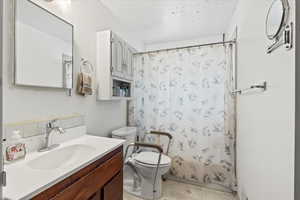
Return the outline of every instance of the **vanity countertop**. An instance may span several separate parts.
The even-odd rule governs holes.
[[[87,135],[83,135],[74,139],[61,143],[59,147],[51,151],[42,153],[38,152],[34,152],[27,155],[25,159],[12,164],[5,165],[5,170],[7,173],[7,185],[4,189],[4,197],[8,199],[15,200],[23,199],[22,200],[29,199],[48,188],[52,186],[90,164],[101,158],[108,153],[116,149],[122,145],[124,141],[116,139]],[[58,152],[75,147],[88,146],[92,151],[85,152],[84,150],[82,153],[80,148],[77,149],[76,155],[80,155],[80,159],[76,158],[79,156],[73,156],[73,161],[66,161],[60,166],[56,166],[56,164],[49,162],[49,169],[45,169],[48,165],[42,162],[44,169],[31,167],[38,158],[57,150]],[[75,158],[77,162],[73,162]],[[50,159],[51,157],[45,157]]]

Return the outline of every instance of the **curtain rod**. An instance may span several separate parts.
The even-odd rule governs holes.
[[[211,43],[201,44],[188,46],[173,48],[162,49],[149,51],[141,52],[134,53],[134,55],[149,53],[153,53],[163,51],[167,51],[181,49],[191,48],[195,47],[208,46],[214,45],[225,44],[236,44],[236,41],[234,40],[230,41],[219,42]]]

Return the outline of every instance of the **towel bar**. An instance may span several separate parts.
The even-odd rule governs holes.
[[[257,85],[253,85],[248,88],[238,90],[232,91],[232,94],[235,95],[239,94],[240,95],[245,94],[249,92],[257,89],[261,89],[263,93],[264,92],[267,90],[267,82],[265,81],[264,80],[263,84]]]

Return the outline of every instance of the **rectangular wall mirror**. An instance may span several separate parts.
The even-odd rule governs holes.
[[[15,85],[61,88],[71,89],[73,86],[73,25],[67,22],[39,6],[29,0],[16,0],[15,7]]]

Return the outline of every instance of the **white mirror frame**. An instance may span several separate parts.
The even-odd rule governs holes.
[[[17,14],[17,1],[19,0],[12,0],[13,4],[13,20],[14,28],[13,26],[14,44],[14,60],[13,79],[13,84],[16,86],[28,87],[47,88],[58,89],[67,90],[67,94],[68,96],[72,96],[72,90],[74,87],[74,55],[75,51],[74,42],[74,25],[70,23],[69,22],[53,13],[31,0],[25,0],[27,1],[33,5],[40,9],[51,16],[52,16],[68,25],[70,25],[72,28],[72,83],[71,83],[69,88],[65,87],[60,87],[46,86],[19,84],[16,81],[16,73],[17,69],[16,62],[16,38],[17,30],[16,26]]]
[[[269,54],[271,53],[280,47],[284,45],[285,45],[286,49],[289,50],[293,47],[293,23],[289,23],[290,12],[290,8],[288,0],[274,0],[271,5],[266,18],[266,34],[268,39],[273,41],[273,44],[268,47],[267,49],[267,53]],[[268,26],[267,28],[268,23],[269,15],[273,6],[276,1],[281,1],[283,6],[283,12],[282,21],[280,26],[276,34],[272,36],[268,35]]]

